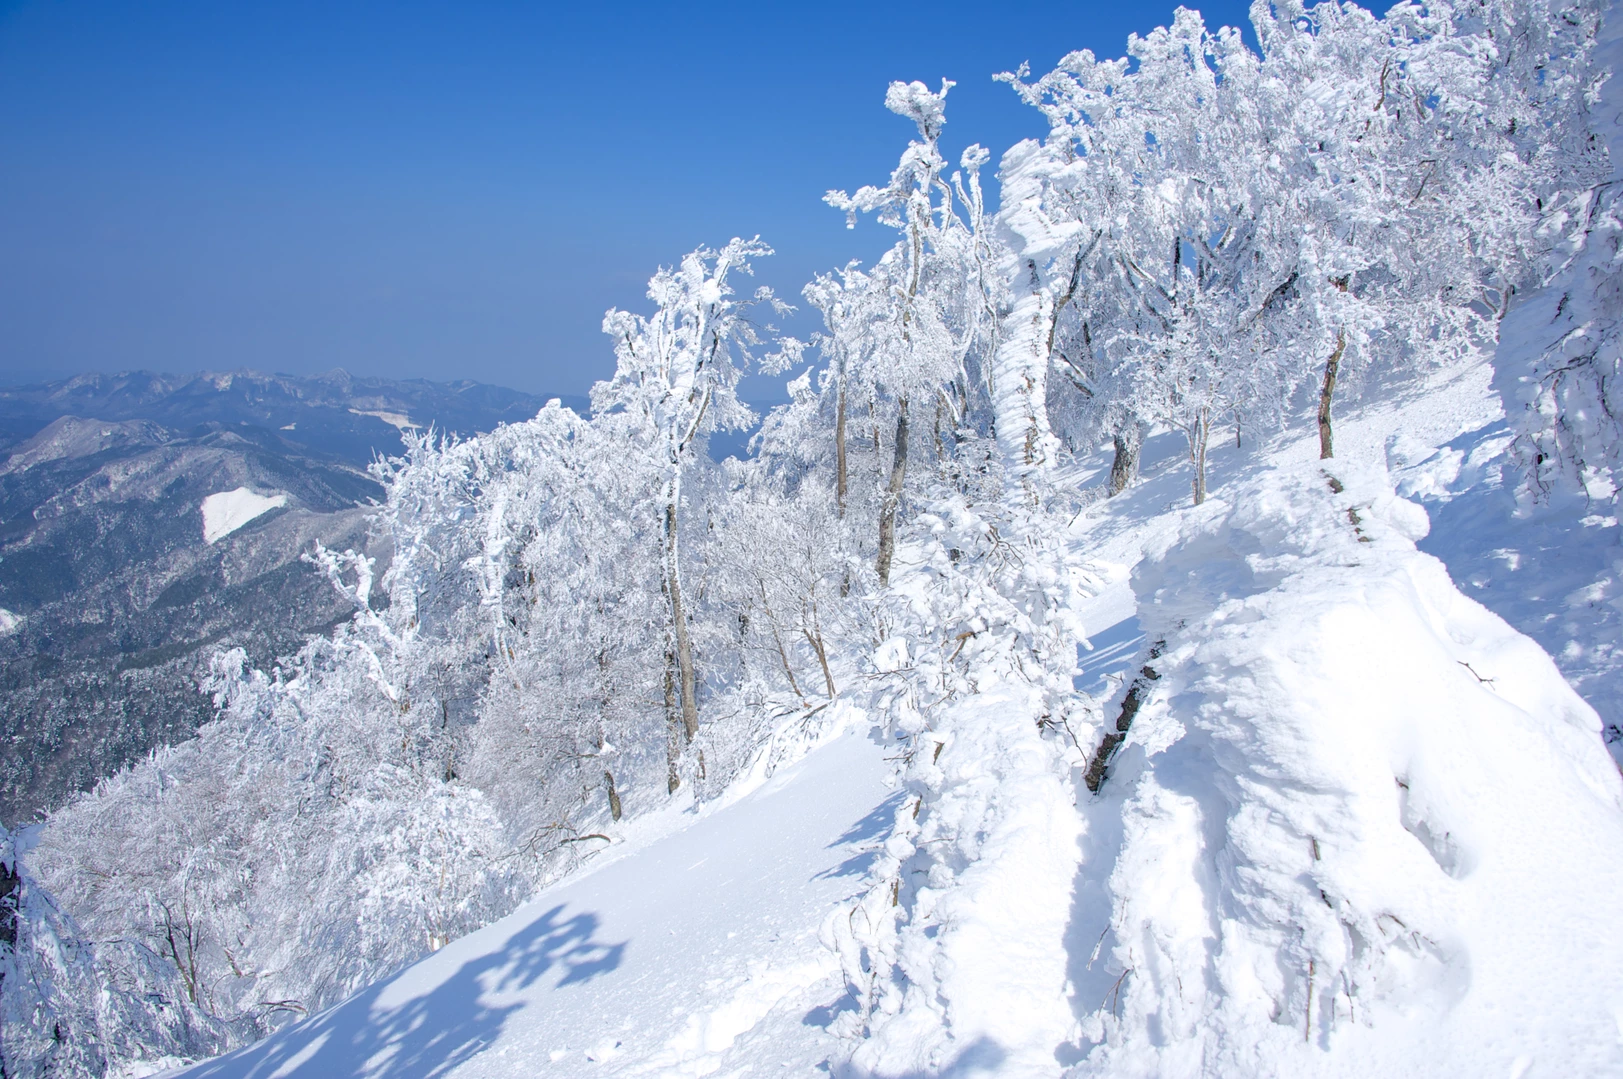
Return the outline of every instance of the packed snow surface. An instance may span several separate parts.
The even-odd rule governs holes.
[[[818,941],[821,922],[860,887],[875,837],[892,816],[881,748],[863,732],[841,734],[754,791],[681,829],[624,854],[545,892],[510,917],[453,943],[399,975],[258,1044],[184,1073],[195,1079],[464,1076],[503,1077],[595,1075],[813,1074],[838,1046],[827,1029],[846,996],[836,957]]]
[[[288,495],[280,494],[269,496],[259,495],[244,486],[233,490],[209,495],[202,502],[201,509],[205,542],[212,544],[237,530],[270,510],[286,505]]]

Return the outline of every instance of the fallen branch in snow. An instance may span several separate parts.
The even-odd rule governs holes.
[[[1106,775],[1109,761],[1117,748],[1123,742],[1135,716],[1142,705],[1146,688],[1160,677],[1151,665],[1161,654],[1166,642],[1160,639],[1151,647],[1145,664],[1125,695],[1115,731],[1106,733],[1090,761],[1085,774],[1085,781],[1091,793],[1097,793]]]

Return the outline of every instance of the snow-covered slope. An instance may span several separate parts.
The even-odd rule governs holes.
[[[761,1073],[808,1075],[838,1047],[827,1030],[845,993],[836,958],[818,942],[825,915],[858,889],[874,841],[891,814],[881,748],[861,729],[836,737],[759,788],[670,834],[639,845],[637,828],[614,859],[542,894],[516,913],[329,1011],[285,1029],[266,1041],[183,1073],[196,1079],[475,1076]],[[671,822],[654,820],[643,825],[656,830]]]
[[[245,487],[239,487],[232,490],[212,494],[203,499],[201,505],[202,525],[205,543],[212,544],[236,531],[269,511],[287,505],[286,494],[261,495]]]
[[[1609,907],[1623,882],[1623,784],[1601,745],[1598,720],[1536,645],[1455,589],[1441,564],[1412,547],[1428,525],[1421,509],[1394,496],[1384,474],[1336,461],[1268,469],[1187,518],[1177,537],[1152,551],[1133,578],[1146,635],[1160,643],[1152,684],[1097,799],[1084,801],[1089,837],[1071,935],[1085,1075],[1488,1075],[1539,1066],[1550,1074],[1601,1074],[1623,1066],[1616,1012],[1623,999],[1623,935],[1612,929]]]
[[[914,820],[910,795],[885,789],[886,754],[861,734],[842,735],[760,788],[672,833],[670,817],[635,824],[595,868],[379,986],[246,1050],[186,1073],[209,1077],[650,1074],[1190,1076],[1600,1074],[1623,1069],[1623,940],[1608,912],[1623,883],[1623,785],[1603,748],[1599,721],[1537,645],[1456,589],[1443,563],[1415,548],[1430,526],[1423,509],[1395,492],[1423,486],[1452,443],[1503,420],[1486,366],[1460,367],[1343,418],[1338,459],[1320,464],[1312,440],[1286,439],[1260,459],[1228,450],[1213,458],[1214,498],[1196,510],[1182,505],[1185,465],[1151,452],[1143,484],[1077,515],[1068,535],[1095,581],[1075,610],[1094,634],[1078,686],[1099,698],[1091,722],[1076,721],[1067,777],[1061,743],[1021,742],[1025,704],[982,696],[930,720],[945,749],[928,762],[955,793]],[[907,886],[893,955],[894,1011],[862,1020],[847,987],[867,959],[835,954],[860,905],[892,896],[875,879],[939,880],[926,907]],[[1085,783],[1086,764],[1141,668],[1141,707],[1094,794]],[[1421,540],[1460,557],[1495,536],[1465,533]],[[961,848],[992,855],[940,875],[927,860]],[[1038,804],[1019,801],[1034,785],[1058,786]],[[957,834],[990,820],[1009,833]],[[1031,837],[1073,836],[1070,850]]]

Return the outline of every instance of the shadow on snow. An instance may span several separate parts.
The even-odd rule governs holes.
[[[276,1033],[264,1041],[187,1071],[187,1079],[263,1079],[296,1075],[366,1079],[427,1079],[445,1074],[496,1041],[508,1016],[524,1007],[523,1002],[501,1005],[483,1003],[485,994],[508,994],[526,989],[551,972],[559,972],[559,988],[615,970],[622,961],[626,942],[608,944],[596,940],[599,924],[596,914],[582,913],[566,918],[561,904],[532,920],[496,951],[470,959],[432,989],[391,1008],[377,1004],[391,983],[383,982],[322,1013]]]

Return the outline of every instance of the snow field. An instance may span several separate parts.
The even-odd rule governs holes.
[[[893,837],[885,851],[905,866],[920,847],[934,858],[917,890],[910,916],[894,947],[906,987],[896,1000],[882,1000],[871,1038],[858,1047],[851,1062],[858,1074],[901,1075],[981,1068],[1012,1076],[1053,1074],[1055,1047],[1071,1021],[1064,998],[1065,966],[1062,938],[1078,851],[1079,822],[1056,764],[1055,746],[1043,739],[1032,719],[1042,704],[1030,687],[1008,683],[988,688],[938,718],[941,754],[915,760],[914,778],[938,792],[913,841]],[[886,899],[882,889],[867,902]]]
[[[287,505],[288,498],[286,494],[267,496],[258,494],[244,486],[233,490],[209,495],[202,501],[201,510],[205,543],[212,544],[236,531],[269,511]]]
[[[941,749],[913,750],[906,776],[925,799],[918,815],[904,802],[865,899],[828,923],[855,992],[876,998],[868,1026],[848,1017],[850,1075],[1598,1075],[1622,1069],[1623,938],[1604,916],[1623,867],[1623,787],[1602,746],[1599,721],[1538,646],[1457,590],[1443,565],[1414,547],[1430,530],[1426,512],[1393,491],[1432,450],[1503,421],[1488,366],[1478,363],[1440,371],[1411,391],[1347,413],[1338,424],[1339,458],[1320,464],[1313,439],[1284,438],[1263,457],[1214,455],[1214,499],[1196,510],[1179,503],[1188,469],[1151,467],[1145,483],[1073,520],[1072,552],[1093,580],[1069,605],[1092,634],[1077,682],[1102,698],[1069,718],[1079,750],[1037,733],[1041,696],[1031,684],[982,677],[971,696],[898,727]],[[1120,709],[1126,682],[1148,659],[1158,676],[1097,797],[1081,783],[1083,762]],[[924,664],[923,650],[890,640],[878,650],[879,670]],[[928,592],[929,542],[905,552],[915,570],[896,591]],[[1053,1005],[1063,998],[1072,1014],[1061,1032]],[[1464,550],[1483,538],[1464,534],[1445,542]],[[959,618],[985,613],[972,596]]]

